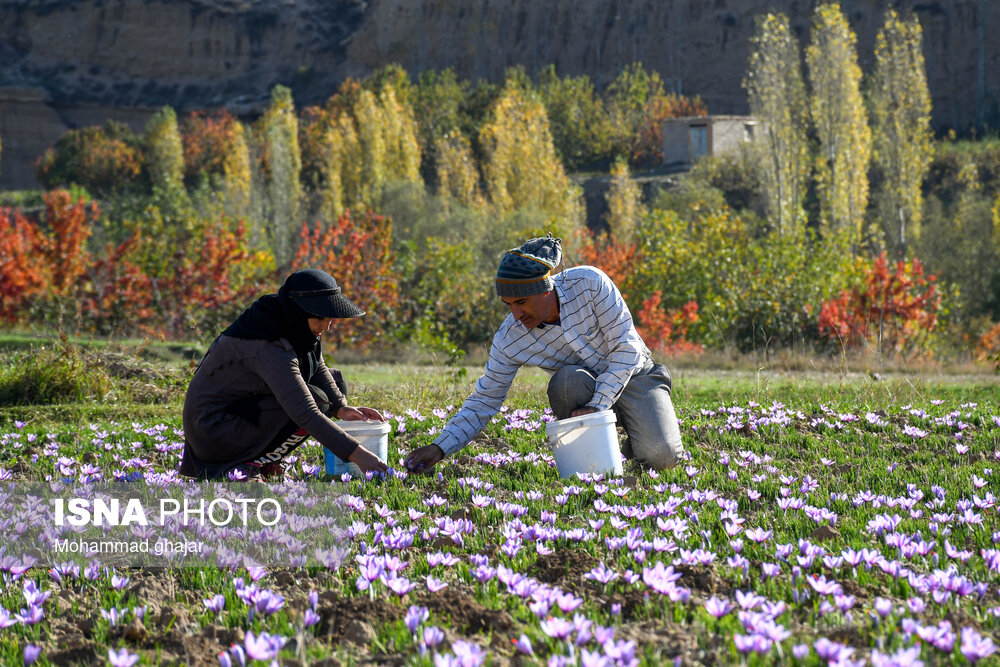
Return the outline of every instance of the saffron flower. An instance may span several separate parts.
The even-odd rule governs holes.
[[[712,596],[704,605],[707,612],[715,618],[720,618],[728,614],[733,609],[733,605],[731,603],[716,596]]]
[[[130,653],[127,648],[122,648],[120,651],[116,652],[112,649],[108,649],[108,658],[112,667],[131,667],[137,663],[139,659],[138,655]]]

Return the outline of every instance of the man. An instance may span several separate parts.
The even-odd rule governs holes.
[[[468,444],[500,409],[520,365],[535,365],[551,373],[547,396],[558,420],[612,408],[629,437],[624,454],[657,471],[675,465],[684,450],[672,401],[670,374],[662,364],[654,364],[649,351],[636,330],[628,308],[616,286],[604,272],[592,266],[573,267],[552,275],[561,262],[561,240],[550,237],[533,239],[505,253],[498,268],[495,291],[511,311],[494,337],[484,374],[479,378],[473,393],[432,444],[415,449],[405,460],[409,471],[426,472],[439,461]]]

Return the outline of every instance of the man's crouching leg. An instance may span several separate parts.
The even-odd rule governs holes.
[[[625,428],[634,458],[643,465],[659,471],[676,465],[684,452],[679,426],[671,398],[671,381],[666,367],[661,364],[653,364],[647,371],[632,376],[614,406],[619,423]]]
[[[547,392],[550,405],[554,415],[558,419],[565,419],[570,417],[573,411],[584,407],[592,400],[596,386],[596,378],[589,370],[581,366],[567,366],[558,370],[549,380]]]

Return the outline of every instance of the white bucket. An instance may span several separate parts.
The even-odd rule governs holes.
[[[623,463],[618,441],[615,413],[611,410],[606,410],[595,413],[548,422],[546,426],[546,433],[561,478],[573,477],[578,473],[593,473],[620,476],[623,472]]]
[[[384,463],[388,458],[388,436],[390,429],[390,425],[388,421],[383,422],[375,420],[340,420],[335,423],[348,434],[358,440],[363,447],[380,458]],[[339,476],[346,472],[355,477],[359,477],[363,474],[357,465],[352,462],[345,462],[328,450],[324,448],[326,470],[329,475]]]

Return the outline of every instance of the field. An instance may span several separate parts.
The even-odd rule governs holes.
[[[624,477],[560,479],[544,442],[543,374],[523,371],[503,411],[475,443],[424,476],[396,472],[382,479],[339,481],[324,475],[322,449],[310,441],[289,460],[288,477],[336,491],[344,552],[324,565],[257,567],[240,564],[140,568],[96,562],[45,568],[0,553],[0,663],[154,665],[526,664],[649,665],[1000,664],[1000,532],[995,495],[1000,487],[1000,385],[990,376],[894,376],[682,370],[675,373],[675,395],[688,458],[682,465],[659,475],[627,465]],[[63,405],[5,407],[0,414],[0,479],[10,487],[44,480],[111,483],[130,488],[172,485],[182,443],[180,400],[183,383],[172,381],[152,401],[123,403],[86,397]],[[467,394],[478,370],[395,365],[343,366],[354,402],[391,413],[390,464],[398,467],[403,452],[430,441]],[[4,535],[29,534],[31,516],[7,512],[0,516]]]

